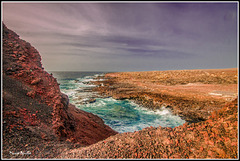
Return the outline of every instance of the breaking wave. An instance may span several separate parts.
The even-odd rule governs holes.
[[[61,91],[69,96],[70,102],[80,109],[97,115],[103,119],[105,123],[115,130],[121,133],[126,132],[132,132],[137,131],[150,126],[156,127],[160,126],[165,127],[175,127],[183,124],[185,121],[178,116],[172,114],[171,111],[163,107],[163,108],[156,110],[151,110],[141,106],[129,100],[118,100],[111,98],[101,98],[96,92],[92,92],[90,89],[96,85],[91,84],[91,81],[96,81],[96,76],[102,76],[103,73],[85,73],[81,75],[81,71],[78,76],[72,77],[65,73],[65,76],[58,78],[58,82],[60,82],[60,87]]]

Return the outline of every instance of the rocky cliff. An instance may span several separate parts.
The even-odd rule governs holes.
[[[78,109],[69,103],[68,97],[60,91],[58,82],[53,76],[44,70],[41,63],[41,57],[38,51],[27,42],[19,38],[19,36],[14,32],[10,30],[3,24],[3,57],[3,66],[2,70],[3,80],[3,143],[4,157],[53,157],[53,154],[46,152],[45,155],[39,152],[44,150],[40,147],[48,142],[48,146],[56,144],[67,145],[74,145],[70,143],[77,143],[78,146],[83,146],[92,144],[97,142],[117,133],[109,127],[97,116]],[[51,148],[47,151],[58,151],[57,146]],[[32,154],[26,154],[22,151],[27,151]],[[17,154],[21,152],[24,154]]]
[[[196,159],[230,158],[234,159],[238,158],[238,86],[236,69],[224,70],[184,71],[157,72],[111,73],[106,76],[112,78],[104,82],[98,82],[99,84],[104,83],[104,86],[100,86],[97,90],[106,95],[119,99],[132,99],[141,103],[147,107],[156,109],[162,106],[167,106],[172,109],[175,113],[183,116],[191,124],[185,123],[184,125],[173,128],[165,127],[149,127],[140,131],[118,134],[103,123],[100,118],[92,114],[79,110],[69,103],[67,96],[61,93],[56,79],[42,69],[41,58],[37,50],[28,43],[20,39],[18,35],[8,29],[3,25],[3,117],[3,158],[61,158],[66,159],[77,158],[100,158],[104,159],[109,158],[153,158],[157,159],[162,158],[171,158],[180,159],[192,158]]]
[[[62,158],[109,158],[113,159],[118,158],[123,158],[174,159],[191,159],[238,158],[238,81],[237,68],[232,69],[216,69],[194,70],[159,71],[137,72],[108,73],[104,76],[105,80],[94,83],[101,85],[94,89],[107,96],[111,96],[117,99],[130,99],[151,109],[160,109],[163,105],[185,119],[186,123],[180,126],[174,128],[166,127],[149,127],[139,131],[117,134],[97,143],[87,147],[74,149],[63,152],[60,156]]]
[[[60,155],[60,158],[109,158],[113,159],[118,158],[123,158],[174,159],[193,159],[238,158],[238,81],[237,68],[232,69],[215,69],[193,70],[160,71],[138,72],[133,72],[111,73],[105,74],[105,81],[94,82],[101,85],[95,89],[106,96],[111,96],[117,99],[130,99],[144,105],[145,108],[158,109],[164,106],[170,109],[175,113],[184,118],[187,122],[182,125],[174,128],[160,126],[156,128],[152,127],[144,128],[143,130],[130,133],[123,133],[112,136],[95,144],[82,148],[67,150]]]

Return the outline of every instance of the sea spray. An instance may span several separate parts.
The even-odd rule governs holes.
[[[91,89],[96,86],[92,84],[91,81],[96,81],[97,76],[103,76],[104,73],[84,72],[60,72],[56,73],[53,73],[55,77],[57,77],[60,87],[61,91],[69,96],[70,102],[79,108],[85,111],[90,112],[97,115],[103,119],[105,123],[115,130],[121,133],[124,132],[130,132],[137,131],[150,126],[156,127],[160,126],[165,127],[175,127],[183,124],[185,121],[178,116],[172,114],[171,111],[164,107],[160,109],[154,111],[146,108],[135,103],[129,100],[118,100],[111,98],[103,98],[95,92],[94,93]]]

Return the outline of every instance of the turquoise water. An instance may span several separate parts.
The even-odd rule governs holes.
[[[156,127],[160,126],[165,127],[176,127],[186,122],[178,116],[172,115],[170,111],[164,107],[161,109],[153,111],[138,105],[130,100],[118,100],[111,98],[103,98],[95,92],[92,92],[91,89],[94,85],[89,82],[94,81],[97,76],[105,74],[98,72],[54,72],[53,74],[57,79],[60,84],[60,88],[62,92],[68,95],[70,102],[79,108],[85,111],[90,112],[97,115],[103,119],[105,123],[115,130],[121,133],[124,132],[132,132],[137,131],[150,126]]]

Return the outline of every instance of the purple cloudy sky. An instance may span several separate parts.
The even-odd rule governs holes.
[[[62,2],[36,3],[28,3],[6,2],[2,3],[3,14],[2,19],[8,28],[15,31],[23,39],[31,43],[41,53],[43,66],[49,71],[138,71],[161,70],[188,69],[225,68],[230,68],[237,67],[238,50],[237,41],[238,28],[237,27],[238,6],[237,2],[199,3],[191,3],[187,2],[175,3],[151,3],[147,2],[143,3],[138,2],[126,3],[106,3],[94,2],[70,3]]]

